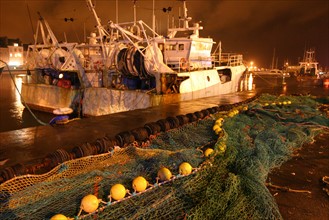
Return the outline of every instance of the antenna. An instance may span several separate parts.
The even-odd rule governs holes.
[[[180,28],[180,25],[181,21],[180,23],[181,19],[180,21],[181,17],[181,8],[179,6],[179,11],[178,24],[178,28]]]
[[[84,43],[86,43],[86,22],[84,22]]]
[[[152,28],[155,32],[155,0],[153,0],[153,7],[152,11],[153,9],[152,18]],[[155,35],[153,32],[153,37],[155,37]]]
[[[116,0],[116,22],[118,25],[118,0]]]
[[[63,32],[64,36],[65,42],[67,42],[67,39],[65,31],[64,34]]]
[[[186,5],[186,1],[183,1],[184,13],[184,28],[188,28],[189,26],[188,22],[189,20],[187,16],[187,10],[188,12]]]
[[[134,25],[136,25],[136,4],[137,0],[133,0],[134,8],[133,6],[134,12]]]

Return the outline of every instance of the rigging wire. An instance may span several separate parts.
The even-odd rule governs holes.
[[[37,118],[37,117],[32,111],[26,103],[21,94],[21,93],[18,88],[15,81],[10,69],[7,63],[2,60],[0,60],[0,62],[4,63],[5,64],[7,68],[14,85],[16,90],[20,96],[21,100],[24,105],[35,119],[39,124],[44,125],[48,125],[48,123],[46,123]]]
[[[29,6],[26,0],[25,1],[27,8],[28,13],[31,26],[32,32],[32,36],[34,36],[34,34],[35,34],[33,25],[30,12]]]

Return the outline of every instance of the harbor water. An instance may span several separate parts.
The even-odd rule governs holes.
[[[8,71],[4,71],[0,78],[0,121],[1,123],[0,128],[0,132],[2,132],[30,127],[38,126],[40,124],[22,103],[20,94],[22,83],[27,82],[30,76],[26,75],[25,71],[18,71],[12,72],[11,76]],[[54,116],[51,114],[33,110],[33,112],[38,119],[46,123],[48,123]]]

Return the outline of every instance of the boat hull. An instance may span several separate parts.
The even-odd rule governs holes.
[[[75,109],[76,101],[79,95],[79,90],[75,89],[69,89],[51,85],[43,84],[30,84],[32,83],[27,84],[23,83],[21,93],[22,97],[22,101],[24,105],[28,105],[30,108],[35,109],[40,111],[51,112],[56,109],[61,108],[70,108]]]
[[[229,67],[232,74],[230,80],[226,82],[222,82],[218,74],[217,69],[204,70],[182,73],[187,79],[182,82],[180,86],[180,93],[157,95],[144,90],[124,90],[102,87],[91,87],[84,89],[82,107],[83,116],[100,116],[120,112],[146,108],[166,104],[179,102],[231,93],[238,91],[241,84],[241,79],[245,69],[244,65],[243,66]],[[24,101],[30,108],[48,112],[53,112],[54,109],[63,108],[71,108],[76,110],[79,104],[79,90],[75,89],[70,89],[59,87],[54,85],[40,84],[22,84],[22,97]]]
[[[183,82],[180,87],[181,93],[173,94],[166,94],[160,95],[148,93],[140,90],[119,90],[108,88],[89,88],[85,89],[83,103],[83,114],[86,116],[97,116],[110,114],[120,112],[146,108],[165,104],[174,103],[201,98],[214,96],[236,92],[239,90],[242,76],[245,70],[245,66],[239,66],[235,67],[230,67],[232,73],[232,77],[230,81],[223,83],[221,82],[216,69],[197,71],[184,74],[190,77]]]

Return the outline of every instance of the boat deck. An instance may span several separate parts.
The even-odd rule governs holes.
[[[156,121],[170,116],[174,116],[191,113],[219,105],[230,104],[240,102],[253,97],[256,95],[256,91],[246,91],[232,94],[220,95],[220,96],[204,98],[159,106],[150,108],[112,114],[103,116],[87,118],[80,120],[76,120],[64,125],[48,126],[40,126],[5,132],[0,133],[0,161],[8,160],[4,164],[0,165],[0,170],[18,163],[27,164],[32,161],[39,158],[43,158],[48,154],[55,151],[60,148],[68,151],[77,146],[81,146],[83,143],[95,141],[97,138],[101,138],[106,136],[113,137],[120,132],[127,131],[143,126],[147,123]]]

